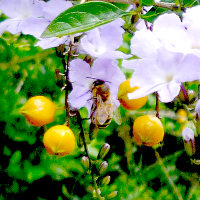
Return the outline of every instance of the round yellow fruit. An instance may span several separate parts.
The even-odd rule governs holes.
[[[141,98],[135,99],[129,99],[127,95],[129,93],[131,93],[140,88],[137,86],[131,87],[130,85],[130,81],[128,78],[127,80],[120,84],[118,91],[118,99],[122,107],[128,110],[134,110],[138,109],[142,107],[146,104],[148,97],[146,96]]]
[[[177,112],[177,119],[178,123],[182,124],[183,123],[187,121],[187,112],[183,109],[179,109]]]
[[[160,119],[153,115],[145,115],[140,117],[139,117],[134,121],[133,128],[133,133],[135,141],[138,145],[153,146],[161,142],[163,142],[162,141],[164,137],[164,129]]]
[[[53,155],[58,155],[63,156],[69,154],[74,150],[75,146],[75,138],[74,134],[71,129],[67,126],[63,125],[56,125],[47,130],[44,134],[43,139],[43,143],[45,147],[48,154]]]
[[[56,107],[52,101],[46,97],[42,96],[35,96],[28,99],[28,100],[20,110],[20,113],[24,115],[27,121],[32,125],[39,127],[47,124],[52,122],[54,119],[55,114],[56,110]]]

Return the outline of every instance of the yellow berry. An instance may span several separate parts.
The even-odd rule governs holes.
[[[28,99],[28,100],[20,110],[20,113],[23,114],[27,121],[32,125],[39,127],[47,124],[52,122],[54,119],[55,114],[56,110],[56,107],[52,101],[46,97],[42,96],[35,96]]]
[[[187,112],[183,109],[179,109],[177,112],[177,119],[178,123],[182,123],[181,124],[187,121]]]
[[[63,125],[56,125],[47,130],[44,134],[43,139],[43,143],[45,147],[48,154],[53,155],[58,155],[63,156],[69,154],[74,150],[75,146],[75,138],[74,134],[71,129],[67,126]]]
[[[139,117],[134,121],[133,128],[133,133],[135,141],[138,145],[153,146],[159,143],[163,140],[164,136],[164,129],[160,119],[153,115],[146,115]]]
[[[148,97],[146,96],[141,98],[135,99],[129,99],[127,95],[129,93],[131,93],[140,88],[137,86],[131,87],[130,85],[130,81],[128,78],[127,80],[120,84],[118,91],[118,99],[122,107],[128,110],[134,110],[138,109],[142,107],[146,104]]]

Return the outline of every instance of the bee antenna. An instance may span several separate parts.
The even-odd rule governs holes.
[[[87,78],[97,80],[96,78],[90,77],[85,77]]]

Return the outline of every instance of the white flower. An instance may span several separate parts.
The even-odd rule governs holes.
[[[143,61],[142,59],[147,59],[145,58],[151,59],[155,59],[157,52],[158,49],[162,47],[162,45],[154,33],[153,34],[150,30],[144,29],[135,32],[135,34],[131,40],[131,46],[130,46],[132,54],[138,56],[140,59],[124,60],[122,65],[127,68],[134,69]]]
[[[152,59],[155,57],[157,49],[163,46],[171,51],[177,52],[181,52],[185,54],[194,54],[200,56],[200,41],[199,37],[200,33],[200,26],[199,22],[200,14],[200,6],[195,6],[195,7],[187,9],[183,16],[183,23],[177,14],[171,13],[166,13],[158,17],[153,24],[153,30],[151,31],[143,27],[142,29],[136,32],[131,41],[131,52],[135,55],[142,59],[152,57]],[[122,66],[129,68],[136,68],[140,60],[132,60],[128,61],[124,61]]]
[[[90,65],[84,61],[80,59],[76,59],[71,61],[70,64],[70,74],[69,72],[70,81],[72,84],[73,89],[69,96],[69,101],[72,107],[78,108],[78,109],[84,106],[88,108],[89,112],[90,111],[93,100],[92,99],[91,87],[93,82],[97,80],[101,80],[106,82],[109,85],[114,104],[119,107],[119,103],[117,99],[118,88],[121,82],[125,81],[125,76],[117,65],[117,61],[107,58],[99,58],[94,61],[94,62],[91,68]]]
[[[173,101],[175,97],[179,94],[181,82],[185,82],[192,81],[200,79],[200,72],[199,68],[200,64],[200,60],[198,56],[191,54],[184,55],[183,53],[178,53],[169,51],[161,47],[158,51],[155,59],[142,59],[139,66],[136,68],[131,80],[131,86],[137,85],[141,88],[132,93],[128,94],[129,99],[136,99],[150,94],[158,91],[160,101],[165,103]]]

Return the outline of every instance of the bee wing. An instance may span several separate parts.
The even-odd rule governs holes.
[[[113,114],[113,118],[118,125],[121,125],[122,121],[121,115],[119,109],[120,108],[118,108],[114,105],[113,104],[114,109]]]
[[[98,102],[97,111],[96,109],[97,114],[96,112],[97,119],[100,125],[103,125],[109,117],[110,115],[110,104],[107,104],[110,102],[106,101],[104,103],[100,96],[97,97]]]

